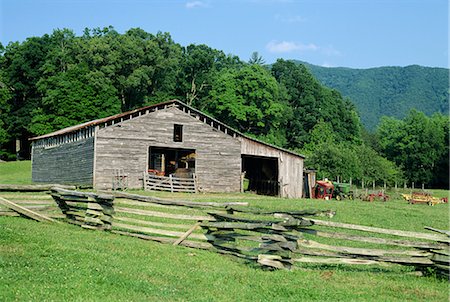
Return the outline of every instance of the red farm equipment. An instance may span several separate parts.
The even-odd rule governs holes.
[[[353,193],[350,189],[350,185],[346,183],[333,182],[325,180],[326,181],[317,181],[315,186],[313,189],[313,198],[318,199],[322,199],[329,200],[333,198],[337,200],[348,199],[353,199]]]

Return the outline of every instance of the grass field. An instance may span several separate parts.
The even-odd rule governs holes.
[[[0,162],[0,184],[31,184],[31,161],[14,161],[12,162]]]
[[[171,246],[103,232],[96,232],[65,224],[55,225],[34,222],[20,217],[0,217],[0,301],[170,301],[449,301],[449,283],[431,276],[415,276],[412,268],[397,266],[392,267],[331,265],[322,266],[302,264],[294,271],[268,271],[230,257],[211,252]],[[424,225],[449,230],[449,204],[432,206],[410,205],[399,198],[399,192],[390,192],[391,201],[385,202],[290,200],[247,194],[186,194],[152,193],[139,191],[139,193],[187,200],[210,201],[248,201],[251,206],[272,209],[296,210],[310,208],[335,210],[338,214],[330,220],[342,222],[424,232]],[[16,178],[4,175],[5,167],[0,162],[0,183],[28,183],[29,171],[12,171]],[[13,200],[31,198],[46,199],[45,193],[0,193],[0,195]],[[434,191],[435,196],[448,195],[448,191]],[[18,169],[30,169],[22,162]]]

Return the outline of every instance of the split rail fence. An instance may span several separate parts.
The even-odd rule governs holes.
[[[298,211],[268,211],[248,207],[246,203],[239,202],[219,203],[169,200],[120,192],[108,193],[89,193],[53,188],[51,193],[66,221],[89,229],[104,230],[119,234],[166,243],[210,250],[223,254],[229,254],[266,267],[281,269],[292,269],[307,264],[327,265],[334,264],[391,266],[396,265],[414,266],[419,270],[427,271],[431,267],[439,276],[449,279],[450,254],[450,232],[428,228],[431,232],[427,233],[396,230],[341,223],[317,218],[321,216],[333,216],[335,212],[310,210]],[[51,206],[46,199],[45,205]]]

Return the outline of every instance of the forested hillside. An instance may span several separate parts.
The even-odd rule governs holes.
[[[39,37],[31,37],[22,42],[12,42],[5,46],[0,45],[0,159],[9,160],[30,158],[29,138],[95,119],[176,98],[217,118],[241,132],[267,142],[307,155],[306,166],[317,169],[318,177],[349,179],[364,181],[393,182],[411,181],[438,186],[448,186],[448,126],[448,117],[439,114],[429,118],[419,112],[411,112],[406,120],[386,120],[375,135],[365,132],[361,125],[360,118],[354,105],[337,91],[321,84],[304,65],[280,59],[269,67],[264,65],[264,60],[255,52],[247,62],[209,46],[192,44],[183,46],[173,41],[169,33],[150,33],[138,28],[131,29],[122,34],[111,28],[86,29],[80,37],[67,28]],[[20,152],[15,148],[20,141]],[[433,77],[424,81],[435,81]]]
[[[434,68],[415,65],[404,67],[383,67],[366,69],[336,68],[321,67],[298,61],[297,62],[305,65],[323,85],[336,89],[344,96],[350,98],[357,108],[364,126],[369,130],[373,131],[383,115],[399,118],[405,117],[409,110],[414,109],[421,111],[428,115],[438,112],[448,114],[449,107],[448,103],[449,97],[448,91],[449,79],[449,70],[444,68]]]

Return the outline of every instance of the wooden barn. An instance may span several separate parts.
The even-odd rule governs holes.
[[[129,188],[143,188],[148,175],[181,179],[195,179],[196,190],[200,192],[238,192],[243,190],[243,186],[258,193],[290,198],[301,198],[303,188],[303,165],[304,157],[290,151],[276,147],[247,136],[203,113],[177,100],[173,100],[77,125],[31,139],[32,143],[32,181],[39,183],[61,183],[91,186],[97,189],[112,189],[116,186],[125,184]]]

